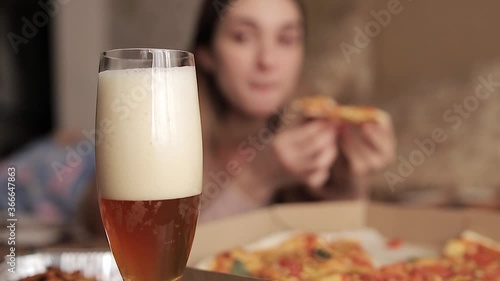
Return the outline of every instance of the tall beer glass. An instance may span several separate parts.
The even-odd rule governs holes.
[[[150,49],[123,49],[104,52],[100,59],[96,127],[96,162],[100,209],[109,244],[124,281],[168,281],[181,279],[190,253],[197,222],[202,181],[202,143],[197,85],[193,54],[181,51]]]

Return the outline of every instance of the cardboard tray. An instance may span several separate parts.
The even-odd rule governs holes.
[[[448,240],[457,236],[465,230],[471,230],[500,241],[500,213],[492,211],[468,209],[442,209],[434,208],[402,207],[395,205],[361,202],[329,202],[325,203],[276,205],[245,214],[204,224],[198,226],[192,252],[189,260],[188,265],[193,266],[206,257],[231,248],[248,244],[272,233],[287,230],[296,230],[318,232],[335,231],[365,227],[374,227],[388,238],[399,238],[415,244],[438,249]]]

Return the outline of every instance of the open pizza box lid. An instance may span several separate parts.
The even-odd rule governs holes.
[[[290,230],[321,232],[347,230],[368,227],[374,228],[386,237],[393,238],[399,238],[415,244],[438,249],[449,239],[457,237],[462,231],[471,230],[496,240],[500,240],[500,213],[486,210],[460,209],[455,210],[411,207],[401,207],[393,205],[359,202],[332,202],[328,203],[298,204],[277,205],[210,223],[198,225],[195,240],[188,265],[193,266],[203,259],[207,257],[232,248],[246,245],[273,233]]]

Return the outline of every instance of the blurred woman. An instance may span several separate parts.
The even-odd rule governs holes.
[[[274,202],[289,200],[292,193],[295,200],[365,199],[371,174],[381,170],[392,160],[395,147],[392,125],[372,123],[356,126],[323,120],[303,120],[289,111],[286,106],[292,99],[298,96],[305,49],[306,21],[303,5],[299,0],[205,0],[193,46],[196,57],[200,89],[205,157],[205,175],[200,221],[207,221],[265,206]],[[90,149],[86,155],[67,165],[69,152],[86,139],[78,133],[64,133],[38,141],[0,163],[4,173],[0,173],[0,178],[7,182],[9,165],[16,166],[19,205],[18,212],[35,215],[43,221],[57,224],[81,221],[94,233],[103,233],[99,214],[95,184],[94,151]],[[7,211],[7,205],[0,203],[0,211]]]
[[[200,87],[205,153],[205,178],[202,205],[201,220],[205,221],[258,208],[274,202],[279,194],[285,194],[292,190],[299,191],[301,199],[352,199],[365,197],[371,174],[384,168],[393,158],[395,143],[391,124],[370,123],[358,127],[324,120],[302,120],[286,110],[286,105],[299,94],[300,80],[305,53],[306,19],[303,3],[297,0],[221,0],[215,1],[207,0],[203,5],[193,48],[197,62]]]

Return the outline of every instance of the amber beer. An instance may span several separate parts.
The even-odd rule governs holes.
[[[168,67],[135,68],[106,70],[99,73],[97,116],[96,124],[105,125],[108,131],[96,145],[96,163],[101,215],[111,249],[124,280],[129,281],[163,281],[180,280],[189,256],[197,222],[202,181],[202,155],[201,130],[196,78],[194,66],[171,67],[174,63],[167,63]],[[171,58],[176,54],[164,50],[151,60],[156,62]],[[116,65],[116,58],[111,58],[107,65]],[[149,55],[143,53],[133,62]]]
[[[176,280],[182,275],[188,259],[195,232],[198,212],[194,212],[199,204],[199,195],[185,198],[145,201],[131,201],[100,199],[102,219],[106,229],[110,245],[112,245],[114,254],[117,262],[120,266],[122,275],[127,276],[127,280]]]

